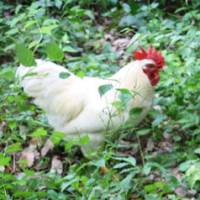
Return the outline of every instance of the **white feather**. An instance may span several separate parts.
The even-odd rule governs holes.
[[[55,130],[64,132],[68,138],[73,138],[88,134],[90,138],[90,143],[88,146],[92,146],[95,148],[100,145],[104,138],[103,132],[108,129],[118,128],[129,119],[129,112],[131,108],[138,107],[144,108],[141,114],[134,123],[135,125],[142,120],[151,106],[153,95],[153,89],[148,79],[142,70],[145,65],[152,62],[151,60],[135,61],[130,63],[117,72],[116,74],[105,80],[100,78],[85,77],[81,79],[63,67],[49,61],[37,60],[37,65],[33,67],[27,67],[21,66],[17,69],[16,76],[20,79],[20,83],[26,93],[30,96],[34,98],[34,103],[46,111],[47,117],[50,124]],[[118,98],[118,88],[125,88],[135,92],[137,94],[129,103],[127,109],[123,112],[116,115],[116,110],[112,103],[119,99]],[[106,84],[112,84],[113,88],[106,93],[101,97],[98,91],[99,87]],[[58,75],[62,72],[66,72],[71,75],[67,78],[62,80]]]

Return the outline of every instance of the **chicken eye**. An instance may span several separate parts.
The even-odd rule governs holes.
[[[154,68],[156,66],[153,64],[148,64],[147,67],[150,68]]]

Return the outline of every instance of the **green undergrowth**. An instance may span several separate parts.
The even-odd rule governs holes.
[[[40,199],[60,199],[93,200],[100,199],[119,200],[130,199],[161,200],[166,199],[175,200],[200,199],[199,192],[200,170],[200,82],[200,25],[199,2],[179,1],[172,1],[138,2],[113,0],[107,1],[72,1],[68,0],[44,1],[22,1],[18,3],[0,2],[0,27],[1,31],[0,44],[0,182],[0,199],[27,199],[31,200]],[[126,63],[131,59],[132,53],[138,46],[147,47],[151,45],[162,51],[165,57],[167,68],[162,72],[160,82],[155,91],[154,105],[145,121],[137,128],[125,130],[119,133],[120,137],[114,141],[109,139],[104,146],[93,159],[82,158],[72,147],[74,143],[64,141],[63,134],[55,132],[49,127],[43,111],[35,107],[19,87],[15,78],[15,71],[20,62],[30,65],[34,64],[34,58],[50,59],[66,67],[80,77],[86,76],[95,76],[106,77],[117,71],[122,63]],[[39,152],[47,138],[51,138],[57,147],[49,154],[36,160],[32,166],[28,167],[24,161],[19,159],[20,153],[32,143]],[[60,175],[51,170],[51,160],[56,154],[63,163],[63,169]],[[114,42],[120,38],[125,38],[130,41],[130,45],[122,50],[121,55]],[[87,138],[83,138],[75,144],[82,144],[87,143]]]

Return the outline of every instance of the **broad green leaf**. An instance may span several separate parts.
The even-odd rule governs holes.
[[[116,108],[117,111],[124,111],[124,106],[122,102],[120,101],[115,101],[111,104],[115,107],[113,108]]]
[[[141,136],[149,134],[149,132],[152,130],[150,129],[142,129],[137,131],[137,135]]]
[[[60,189],[61,187],[61,192],[62,192],[73,184],[77,182],[79,182],[79,178],[77,177],[73,178],[72,180],[68,181],[62,183]]]
[[[129,112],[129,115],[132,116],[136,116],[140,115],[143,109],[139,107],[134,107],[136,108],[132,108]]]
[[[155,162],[149,162],[145,163],[145,164],[143,168],[143,172],[146,176],[147,175],[151,172],[152,169],[157,169],[162,172],[164,173],[165,170],[162,165],[159,164]]]
[[[157,182],[150,184],[149,184],[145,186],[144,185],[144,190],[148,193],[155,193],[159,190],[160,190],[164,193],[167,193],[171,191],[171,189],[169,185],[164,182],[160,181],[157,181]]]
[[[50,60],[58,61],[62,61],[64,57],[64,53],[63,52],[55,42],[51,42],[53,43],[48,43],[46,47],[46,51],[48,58],[52,59]]]
[[[59,144],[59,143],[64,137],[64,133],[62,132],[55,132],[51,135],[50,140],[55,144]]]
[[[98,167],[102,167],[105,166],[106,163],[104,159],[103,158],[101,159],[92,161],[91,164]]]
[[[185,172],[187,170],[198,161],[196,160],[188,160],[184,162],[179,165],[179,167],[178,167],[181,172]]]
[[[151,173],[152,166],[147,164],[146,163],[143,167],[142,171],[145,175],[149,175],[150,171]]]
[[[79,49],[74,48],[71,46],[68,45],[64,47],[63,50],[65,52],[74,53],[79,52]]]
[[[88,135],[85,135],[79,138],[81,139],[79,141],[81,145],[85,145],[89,143],[90,139]]]
[[[21,151],[22,148],[20,143],[16,143],[11,145],[10,145],[7,147],[5,152],[9,154],[14,153]]]
[[[112,168],[116,169],[120,169],[125,167],[129,164],[125,162],[121,162],[123,163],[119,163],[113,166],[115,167]]]
[[[117,89],[120,93],[119,98],[120,100],[123,104],[126,109],[127,105],[132,98],[133,100],[134,95],[129,90],[125,88],[119,88],[121,89]]]
[[[47,131],[43,128],[38,128],[37,130],[32,133],[32,136],[37,138],[38,137],[45,137],[47,135]]]
[[[86,10],[85,12],[85,16],[86,14],[90,19],[94,20],[95,19],[94,14],[92,11],[93,10]]]
[[[15,198],[20,198],[27,199],[34,194],[33,193],[32,191],[27,191],[19,190],[21,191],[16,191],[15,194]]]
[[[27,21],[27,22],[24,26],[25,29],[30,28],[35,24],[38,22],[35,20],[31,20]]]
[[[102,96],[114,87],[113,86],[112,84],[106,84],[104,85],[99,86],[98,90],[100,95],[101,96]]]
[[[127,94],[131,94],[129,95],[133,96],[132,92],[129,90],[125,88],[118,88],[117,91],[119,91],[120,93]]]
[[[131,173],[127,175],[126,178],[125,178],[120,182],[119,187],[123,190],[128,191],[128,190],[131,186],[132,185],[131,182],[133,178],[134,174]]]
[[[188,182],[191,188],[195,188],[193,187],[197,184],[196,183],[200,181],[200,162],[198,162],[190,166],[186,172],[186,175],[185,175]]]
[[[85,75],[86,74],[82,71],[78,71],[80,72],[76,73],[76,77],[77,76],[81,78],[83,78]]]
[[[124,3],[122,5],[124,12],[129,13],[130,13],[131,9],[129,5],[130,4]]]
[[[121,157],[120,159],[120,157],[114,158],[117,160],[123,161],[128,163],[133,166],[136,166],[136,159],[133,157],[129,156],[128,158]]]
[[[59,9],[60,9],[62,5],[64,2],[65,1],[59,0],[55,0],[55,6]]]
[[[9,35],[16,35],[14,34],[18,33],[19,30],[16,28],[14,28],[6,32],[7,37]]]
[[[60,71],[59,76],[61,79],[65,79],[69,77],[71,74],[67,72],[61,72]]]
[[[129,163],[133,166],[136,166],[136,159],[133,157],[130,156],[127,158],[123,160]]]
[[[34,40],[33,41],[29,43],[28,48],[38,47],[38,46],[40,42],[41,41]]]
[[[32,66],[36,64],[35,60],[34,59],[32,51],[27,48],[26,47],[23,43],[19,43],[21,44],[16,44],[16,56],[19,61],[19,62],[25,66]]]
[[[9,163],[11,159],[10,157],[4,156],[1,152],[0,155],[0,166],[5,166],[9,165]]]
[[[68,43],[66,44],[70,43],[70,39],[68,34],[66,32],[62,38],[62,42],[64,43]],[[63,52],[65,47],[64,45]]]
[[[200,155],[200,148],[196,148],[198,149],[195,149],[194,153]]]
[[[66,151],[70,151],[71,149],[74,145],[78,145],[79,143],[80,142],[76,139],[71,139],[73,140],[67,140],[64,145]]]
[[[157,126],[166,119],[166,116],[161,114],[157,115],[155,120],[153,122],[152,124],[154,126],[152,127]]]
[[[57,27],[59,25],[48,25],[50,26],[45,26],[40,29],[40,32],[44,34],[51,34],[51,31]]]

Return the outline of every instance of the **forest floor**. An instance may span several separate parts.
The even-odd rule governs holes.
[[[0,2],[0,27],[2,36],[0,40],[0,189],[0,199],[4,200],[11,199],[53,199],[63,200],[67,199],[86,200],[123,200],[128,199],[135,200],[200,200],[199,188],[200,174],[200,131],[199,127],[200,121],[200,84],[198,84],[200,76],[200,55],[199,51],[200,43],[200,15],[198,11],[198,5],[183,5],[176,9],[175,15],[165,10],[158,3],[146,4],[117,2],[112,5],[85,4],[81,0],[79,6],[70,1],[59,0],[53,1],[48,0],[48,4],[42,1],[25,2],[20,4]],[[161,80],[155,91],[155,98],[152,109],[145,120],[136,128],[122,130],[107,138],[104,146],[90,159],[83,156],[78,146],[88,142],[88,138],[84,137],[77,141],[65,141],[63,133],[56,132],[49,126],[44,112],[36,107],[19,86],[15,77],[15,72],[19,62],[29,64],[36,58],[50,59],[66,67],[78,76],[94,76],[107,77],[132,59],[132,51],[141,46],[147,47],[152,45],[162,51],[166,59],[167,68],[161,75]],[[54,51],[48,51],[46,45],[54,44]],[[101,13],[98,6],[102,6]],[[54,142],[54,149],[50,143]]]

